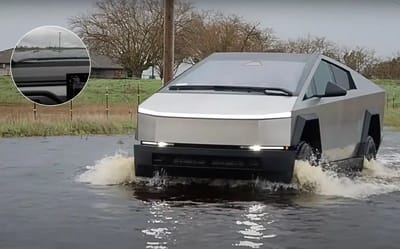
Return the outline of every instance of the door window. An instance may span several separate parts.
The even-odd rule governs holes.
[[[332,64],[330,65],[332,69],[332,70],[335,80],[334,82],[339,86],[346,90],[355,89],[355,87],[352,81],[348,71],[345,70]]]
[[[316,71],[314,75],[313,80],[314,88],[310,90],[312,90],[313,91],[313,95],[324,95],[327,83],[330,82],[334,82],[334,78],[330,66],[327,62],[323,61],[322,60]],[[312,88],[311,84],[310,87]]]
[[[346,90],[354,89],[356,88],[351,77],[349,72],[339,67],[327,62],[322,60],[318,67],[306,92],[304,99],[310,98],[316,95],[322,96],[325,94],[325,90],[328,82],[332,82]]]

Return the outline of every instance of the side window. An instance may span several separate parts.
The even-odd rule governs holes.
[[[348,72],[341,68],[331,64],[332,71],[334,75],[335,80],[334,82],[338,85],[347,90],[351,89],[355,89],[355,87]]]
[[[305,94],[305,99],[311,98],[315,93],[315,82],[313,78],[312,80],[309,87],[308,88]]]
[[[307,89],[306,98],[308,98],[312,96],[313,95],[324,95],[327,83],[330,81],[330,82],[334,82],[334,78],[330,66],[327,62],[323,61],[321,61],[314,75],[311,83],[309,87],[309,89]]]
[[[355,89],[356,88],[349,72],[337,66],[322,60],[319,65],[315,72],[309,87],[306,92],[304,99],[308,99],[315,95],[324,95],[327,83],[330,82],[334,83],[339,86],[346,90]]]

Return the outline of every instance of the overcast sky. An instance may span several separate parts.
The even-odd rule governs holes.
[[[214,0],[192,0],[196,7],[204,9],[215,9],[226,13],[237,14],[252,22],[259,22],[262,27],[272,28],[277,36],[282,39],[295,38],[308,35],[323,36],[344,46],[362,46],[375,50],[379,56],[391,56],[396,52],[400,51],[400,0],[354,0],[350,1],[344,0],[330,1],[324,0]],[[13,47],[22,36],[33,28],[43,25],[59,25],[68,28],[68,18],[72,16],[93,11],[97,0],[71,0],[67,1],[59,0],[2,0],[0,4],[0,29],[1,33],[0,40],[0,50]]]
[[[50,47],[78,47],[85,48],[84,44],[78,36],[72,32],[64,28],[57,26],[41,26],[34,29],[25,34],[22,38],[18,43],[17,46],[32,47],[43,47],[41,48]]]

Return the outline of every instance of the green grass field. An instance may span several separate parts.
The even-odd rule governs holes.
[[[88,82],[87,86],[82,94],[77,97],[75,103],[80,104],[97,104],[104,103],[105,99],[105,95],[108,91],[109,95],[109,102],[116,104],[124,104],[133,105],[137,103],[137,97],[138,91],[140,96],[140,100],[143,101],[155,92],[162,87],[161,81],[157,80],[127,80],[129,79],[118,80],[92,79]]]
[[[23,97],[18,91],[12,82],[10,77],[0,77],[0,136],[34,136],[100,134],[132,134],[135,128],[135,112],[137,105],[137,94],[139,89],[140,100],[143,101],[157,91],[161,86],[161,81],[157,80],[131,80],[127,79],[119,80],[93,79],[89,80],[85,89],[73,102],[74,110],[74,116],[73,120],[69,120],[69,106],[68,104],[57,107],[38,107],[39,116],[38,120],[33,120],[32,115],[32,104]],[[385,126],[395,127],[400,130],[400,80],[375,80],[375,82],[385,89],[388,100],[385,116]],[[111,117],[107,118],[104,113],[106,98],[107,92],[108,94]],[[395,107],[393,109],[393,98]]]
[[[96,105],[105,103],[106,95],[108,91],[109,101],[110,104],[122,104],[135,105],[137,102],[137,94],[139,90],[141,102],[147,98],[161,87],[161,81],[157,80],[131,80],[127,79],[117,80],[95,79],[90,79],[87,84],[83,92],[79,96],[74,99],[74,103],[78,105]],[[30,104],[18,91],[9,77],[4,77],[0,77],[0,105]]]
[[[49,107],[37,106],[37,121],[33,117],[33,104],[23,97],[18,91],[12,82],[11,77],[0,77],[0,137],[21,136],[44,136],[67,135],[100,134],[133,134],[136,123],[134,120],[136,116],[135,112],[137,104],[139,91],[140,101],[142,102],[161,87],[161,81],[157,80],[113,80],[93,79],[89,80],[84,90],[73,102],[73,120],[70,119],[70,113],[69,104],[62,105],[57,107]],[[108,95],[109,111],[109,117],[105,114],[106,106],[106,95]]]
[[[392,127],[396,129],[400,129],[400,80],[375,80],[375,82],[383,88],[386,92],[386,104],[384,122],[385,126]]]
[[[15,86],[12,81],[10,77],[2,76],[0,76],[0,105],[20,104],[24,104],[27,102],[24,97],[20,94]]]
[[[393,98],[394,100],[395,106],[397,106],[400,110],[400,80],[375,80],[375,82],[385,89],[386,93],[386,96],[389,100],[389,102],[393,108]]]

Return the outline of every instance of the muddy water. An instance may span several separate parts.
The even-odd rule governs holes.
[[[400,248],[400,161],[400,133],[385,131],[385,140],[377,160],[365,165],[366,170],[360,176],[352,177],[340,176],[333,172],[310,166],[302,162],[297,162],[295,170],[296,181],[288,185],[276,184],[260,181],[213,181],[201,182],[191,179],[167,179],[160,177],[145,182],[136,179],[132,170],[132,137],[76,137],[0,139],[0,248],[227,248]]]

